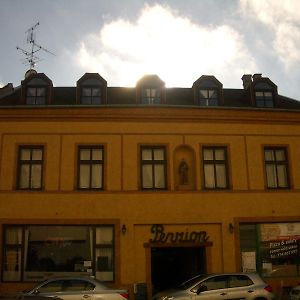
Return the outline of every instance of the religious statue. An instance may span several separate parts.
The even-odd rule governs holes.
[[[182,159],[179,165],[178,171],[179,173],[179,181],[180,185],[183,185],[188,184],[188,172],[189,168],[188,165],[184,159]]]

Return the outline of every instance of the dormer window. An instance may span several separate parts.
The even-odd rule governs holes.
[[[20,104],[33,105],[45,105],[50,104],[51,100],[52,88],[52,82],[46,75],[42,73],[38,73],[34,70],[31,70],[26,73],[25,78],[21,84],[22,87],[21,92],[22,94]]]
[[[95,105],[106,104],[106,95],[107,83],[99,74],[95,73],[86,73],[82,78],[78,80],[77,85],[77,103],[84,105]]]
[[[218,104],[218,91],[215,89],[206,89],[200,88],[199,91],[199,105],[202,106],[217,106]]]
[[[270,79],[266,77],[262,77],[261,74],[255,74],[252,76],[253,80],[252,87],[253,85],[254,104],[256,107],[260,107],[271,108],[276,106],[277,92],[277,87]]]
[[[222,85],[214,76],[202,75],[198,80],[194,82],[193,86],[194,96],[194,103],[197,105],[205,107],[217,106],[223,103],[222,98]]]
[[[271,91],[255,91],[256,105],[258,107],[272,107],[274,106],[273,95]]]
[[[159,88],[153,87],[148,87],[146,88],[142,88],[141,102],[143,104],[160,104],[161,100],[161,92]]]
[[[44,87],[27,87],[26,96],[26,104],[31,105],[42,105],[46,104],[46,88]]]
[[[100,87],[92,86],[90,87],[83,87],[82,90],[81,100],[81,104],[88,104],[86,105],[93,104],[101,104],[101,89]]]
[[[165,103],[165,83],[156,75],[146,75],[140,79],[137,83],[136,88],[136,99],[137,103],[151,105],[155,105],[163,103]]]

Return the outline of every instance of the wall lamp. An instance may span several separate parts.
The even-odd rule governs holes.
[[[123,235],[125,235],[127,230],[126,226],[124,223],[121,228],[121,231]]]
[[[232,223],[229,223],[228,228],[230,233],[233,233],[234,231],[234,227]]]

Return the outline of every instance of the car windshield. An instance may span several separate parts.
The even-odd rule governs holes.
[[[180,284],[178,288],[182,290],[185,290],[190,288],[197,284],[200,280],[204,279],[207,275],[200,275],[195,277],[194,277],[186,281],[181,284]]]

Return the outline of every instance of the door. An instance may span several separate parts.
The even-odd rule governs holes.
[[[200,274],[205,273],[206,269],[205,252],[205,247],[160,247],[156,248],[151,248],[151,277],[153,290],[153,294],[163,290],[178,286],[181,283],[185,281],[190,278]]]

